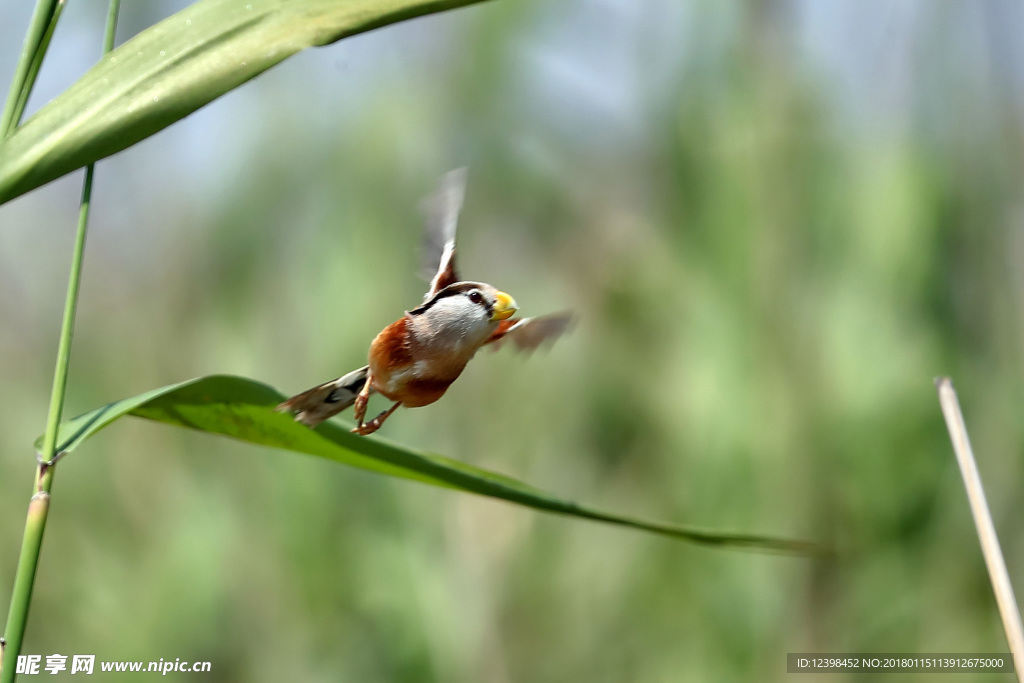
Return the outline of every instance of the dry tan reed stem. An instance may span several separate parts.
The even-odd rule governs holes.
[[[939,400],[961,472],[985,560],[1010,648],[1014,658],[1017,680],[1024,683],[1024,630],[1012,587],[988,506],[958,399],[951,381],[947,376],[936,380]]]

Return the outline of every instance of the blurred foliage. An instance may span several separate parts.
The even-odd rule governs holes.
[[[948,372],[956,381],[1012,576],[1021,581],[1022,324],[1024,55],[1013,32],[1024,10],[1013,3],[709,3],[518,0],[431,17],[299,56],[138,147],[99,165],[67,414],[196,375],[235,372],[295,391],[362,364],[371,335],[419,300],[417,203],[444,170],[466,163],[473,169],[460,237],[463,272],[512,292],[527,314],[575,308],[582,324],[546,355],[481,354],[441,403],[397,414],[384,428],[388,438],[516,476],[571,498],[651,517],[824,540],[843,550],[832,563],[720,552],[565,519],[136,421],[105,432],[59,469],[25,653],[96,653],[101,659],[208,659],[218,680],[543,681],[782,680],[788,651],[992,652],[1006,645],[930,379]],[[10,586],[31,479],[31,442],[43,424],[77,195],[73,177],[0,208],[0,507],[0,587]],[[71,4],[31,110],[84,70],[102,18]],[[14,51],[3,48],[0,73],[10,73]],[[125,27],[145,25],[126,8]]]

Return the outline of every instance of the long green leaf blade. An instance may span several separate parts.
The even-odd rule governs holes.
[[[116,153],[165,128],[304,48],[332,43],[345,37],[417,16],[475,3],[482,0],[202,0],[145,30],[114,51],[14,132],[0,147],[0,203],[8,201],[76,169]]]
[[[318,456],[379,473],[506,500],[536,509],[632,527],[704,544],[783,552],[810,554],[818,552],[813,544],[741,534],[726,534],[627,517],[576,504],[511,478],[436,455],[420,453],[379,439],[356,436],[329,421],[312,430],[273,408],[286,397],[267,385],[235,376],[208,376],[155,390],[113,403],[75,418],[61,427],[58,449],[66,453],[73,451],[92,435],[122,416],[131,415],[262,445]]]

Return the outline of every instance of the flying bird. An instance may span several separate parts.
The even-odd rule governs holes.
[[[438,190],[427,202],[426,252],[436,269],[422,303],[382,330],[371,343],[366,366],[296,395],[276,407],[278,411],[295,413],[295,420],[313,427],[354,404],[356,427],[350,431],[362,435],[373,434],[400,405],[412,408],[429,405],[441,398],[480,348],[509,341],[522,350],[531,350],[561,335],[569,326],[572,317],[567,312],[532,318],[514,318],[519,307],[511,296],[487,283],[460,280],[455,265],[455,240],[458,217],[463,203],[467,172],[462,167],[443,176]],[[375,392],[393,401],[392,406],[369,421],[365,421],[368,399]]]

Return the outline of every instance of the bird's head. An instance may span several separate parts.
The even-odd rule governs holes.
[[[416,329],[423,333],[481,345],[493,331],[500,321],[510,318],[517,310],[517,305],[511,296],[486,283],[474,282],[457,282],[441,289],[429,300],[408,313]]]

